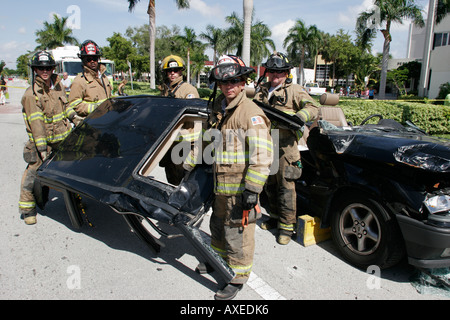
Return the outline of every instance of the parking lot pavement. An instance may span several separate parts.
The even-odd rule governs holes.
[[[71,226],[61,194],[55,190],[50,191],[50,200],[44,211],[39,210],[38,224],[27,227],[19,217],[17,205],[21,177],[25,166],[22,156],[23,147],[27,138],[21,113],[0,113],[0,141],[2,169],[0,173],[0,216],[0,299],[144,299],[167,300],[212,300],[221,282],[216,273],[204,276],[194,272],[199,255],[191,245],[182,237],[169,240],[163,239],[165,246],[157,256],[128,229],[124,219],[108,208],[86,198],[88,217],[94,227],[84,226],[78,231]],[[416,270],[404,262],[388,270],[359,270],[344,262],[330,240],[306,248],[293,240],[285,247],[276,243],[274,234],[256,227],[256,248],[252,278],[239,293],[235,300],[289,300],[450,300],[446,297],[419,294],[409,281]],[[200,227],[208,233],[208,215]]]

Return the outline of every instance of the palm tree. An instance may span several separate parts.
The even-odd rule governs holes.
[[[411,19],[413,23],[421,27],[424,27],[424,22],[421,9],[415,4],[414,0],[374,0],[375,8],[361,13],[358,17],[357,22],[357,29],[364,29],[366,39],[371,39],[373,33],[376,33],[377,29],[372,27],[367,27],[366,22],[368,21],[377,22],[381,27],[384,23],[384,28],[380,30],[384,37],[383,54],[380,82],[379,95],[381,99],[384,99],[386,86],[388,59],[389,59],[390,45],[392,38],[390,31],[392,23],[397,23],[402,24],[404,19]]]
[[[66,44],[78,45],[78,40],[72,36],[72,29],[68,28],[66,25],[68,17],[59,18],[55,13],[53,16],[54,20],[51,24],[48,22],[44,22],[44,28],[35,32],[35,34],[37,37],[36,42],[39,44],[36,48],[36,50],[48,50],[53,49],[57,47],[63,46]]]
[[[185,36],[181,35],[175,36],[175,39],[178,40],[184,44],[184,48],[186,48],[187,52],[187,82],[190,83],[190,54],[192,49],[201,45],[201,42],[198,41],[194,29],[186,27],[184,29]]]
[[[231,26],[227,29],[223,31],[223,36],[219,46],[219,52],[221,49],[225,52],[230,52],[235,49],[235,55],[242,56],[243,54],[243,44],[242,40],[245,26],[244,25],[244,20],[238,16],[234,11],[231,15],[226,17],[225,19]],[[251,25],[251,33],[250,42],[252,50],[249,64],[250,65],[256,64],[262,60],[265,56],[269,55],[269,51],[266,46],[270,46],[273,49],[275,49],[275,44],[269,37],[271,36],[271,32],[267,25],[258,20],[256,23]]]
[[[318,28],[314,25],[307,27],[302,20],[298,19],[293,27],[289,29],[287,37],[284,39],[283,46],[287,48],[288,53],[292,58],[300,54],[300,84],[303,85],[304,75],[304,63],[306,51],[309,51],[310,54],[314,54],[317,53],[318,43],[321,39],[321,34]]]
[[[243,37],[242,54],[243,61],[247,66],[250,65],[250,56],[251,28],[252,24],[253,6],[253,0],[243,0],[244,23]]]
[[[272,33],[270,29],[267,25],[263,23],[258,21],[251,29],[251,49],[252,47],[250,65],[255,66],[260,66],[264,58],[269,56],[276,48],[274,41],[270,37]],[[258,68],[257,76],[259,79],[260,73],[259,75],[260,68]],[[269,46],[272,50],[268,50]]]
[[[200,77],[201,73],[205,68],[205,60],[207,60],[208,59],[206,55],[202,52],[201,51],[197,51],[192,54],[192,59],[191,59],[193,71],[192,69],[192,74],[197,76],[197,85],[196,83],[197,88],[200,88]]]
[[[155,4],[155,0],[149,0],[149,3],[147,12],[149,16],[149,27],[150,47],[149,51],[150,59],[150,66],[151,80],[150,85],[151,89],[155,89],[155,49],[156,27],[156,19]],[[178,9],[189,8],[190,6],[190,0],[175,0]],[[129,6],[129,12],[132,12],[135,7],[140,0],[128,0]]]
[[[222,39],[223,32],[222,29],[214,27],[213,25],[208,25],[206,28],[206,32],[200,34],[200,38],[201,38],[207,41],[207,45],[213,49],[213,60],[215,66],[219,54],[219,50],[220,42]]]

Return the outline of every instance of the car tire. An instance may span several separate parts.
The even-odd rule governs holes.
[[[386,269],[398,263],[404,255],[404,243],[397,223],[386,211],[380,203],[364,195],[354,194],[340,197],[338,203],[335,205],[331,220],[331,232],[333,240],[346,260],[355,266],[362,269],[366,269],[370,266],[377,266],[381,269]]]

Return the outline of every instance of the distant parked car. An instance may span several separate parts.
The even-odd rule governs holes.
[[[320,88],[320,87],[318,83],[307,83],[306,82],[305,87],[307,91],[310,95],[321,95],[325,93],[326,93],[326,88]]]

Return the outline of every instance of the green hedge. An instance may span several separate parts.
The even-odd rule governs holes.
[[[338,106],[342,108],[348,121],[355,125],[360,124],[364,119],[373,114],[380,114],[387,119],[393,119],[399,122],[404,123],[408,120],[432,135],[450,134],[450,107],[446,106],[429,104],[417,103],[395,100],[391,101],[369,100],[360,100],[346,100],[340,101]],[[378,121],[378,118],[372,120],[367,123],[374,123]]]

